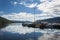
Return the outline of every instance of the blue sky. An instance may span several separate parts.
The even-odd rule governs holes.
[[[58,16],[59,12],[57,15],[55,9],[54,11],[55,8],[59,10],[59,8],[55,7],[55,6],[60,5],[60,0],[56,1],[58,0],[0,0],[0,16],[4,17],[10,20],[14,20],[12,19],[17,20],[23,20],[27,21],[25,20],[33,21],[34,19],[34,13],[35,13],[35,20],[48,19],[46,18],[56,17],[60,16],[59,14]],[[60,6],[58,6],[58,7],[59,7]],[[35,12],[34,12],[34,11],[35,11]]]
[[[18,4],[19,2],[21,2],[22,0],[0,0],[0,11],[3,11],[4,12],[4,14],[10,14],[10,13],[28,12],[28,13],[33,13],[34,14],[34,8],[28,8],[28,7],[26,7],[24,5]],[[39,1],[33,1],[33,2],[32,1],[28,1],[28,0],[26,1],[26,4],[39,3]],[[36,11],[37,13],[41,13],[42,12],[36,9]],[[18,2],[18,3],[15,4],[15,2]],[[24,1],[24,0],[23,0]]]

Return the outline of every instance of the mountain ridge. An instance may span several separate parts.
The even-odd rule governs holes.
[[[51,23],[60,23],[60,17],[57,17],[53,18],[46,19],[42,20],[38,20],[34,22],[36,23],[46,22]]]

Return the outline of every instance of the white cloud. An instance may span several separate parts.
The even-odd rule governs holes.
[[[26,7],[33,8],[37,6],[37,3],[27,4],[25,2],[21,2],[18,4],[24,5]]]
[[[17,4],[19,2],[14,2],[14,4]]]
[[[17,5],[19,3],[15,1],[16,2],[12,2],[11,0],[11,4],[13,5]]]
[[[57,6],[53,7],[53,12],[52,12],[56,18],[56,16],[59,17],[60,17],[60,8],[59,10],[60,6],[60,5],[55,5]]]
[[[37,3],[33,3],[33,4],[26,5],[26,7],[33,8],[37,6]]]
[[[60,7],[60,6],[57,6],[57,5],[60,5],[60,0],[51,0],[51,2],[49,2],[49,0],[40,0],[42,3],[38,5],[37,8],[39,10],[44,12],[48,12],[48,14],[50,14],[56,17],[56,16],[60,16],[60,15],[57,14]],[[55,11],[55,9],[59,9]],[[57,7],[54,6],[57,6]],[[58,7],[58,8],[57,7]],[[55,13],[56,13],[56,14]]]
[[[24,1],[23,1],[18,4],[24,5],[22,4],[26,5]]]
[[[43,2],[37,6],[38,9],[43,11],[44,12],[51,12],[52,11],[52,7],[57,6],[55,5],[60,5],[60,0],[53,0],[50,2],[49,2],[46,0],[47,1]]]
[[[2,17],[4,17],[10,20],[19,20],[28,21],[32,21],[45,19],[53,17],[51,15],[51,14],[44,13],[40,14],[35,14],[35,17],[34,14],[30,13],[22,12],[18,13],[14,13],[6,15],[2,15]],[[35,19],[34,20],[34,18],[35,18]]]
[[[23,0],[25,1],[16,2],[12,2],[11,0],[11,3],[15,5],[18,4],[24,5],[26,7],[33,8],[38,4],[36,3],[27,3],[27,1],[33,2],[33,0]]]
[[[30,21],[34,21],[34,15],[33,15],[30,13],[21,12],[19,13],[14,13],[6,15],[1,16],[11,20],[21,20],[25,21],[29,20]]]

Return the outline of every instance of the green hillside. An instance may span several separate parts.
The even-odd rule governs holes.
[[[8,19],[1,17],[0,18],[0,28],[3,28],[7,26],[10,22]]]

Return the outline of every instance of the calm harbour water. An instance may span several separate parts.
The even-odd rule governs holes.
[[[11,23],[13,24],[9,24],[7,27],[0,30],[0,40],[39,40],[41,36],[43,36],[45,34],[49,34],[54,33],[54,30],[49,30],[51,29],[47,30],[41,30],[38,28],[33,28],[23,27],[21,23]],[[57,31],[56,29],[55,33]]]

